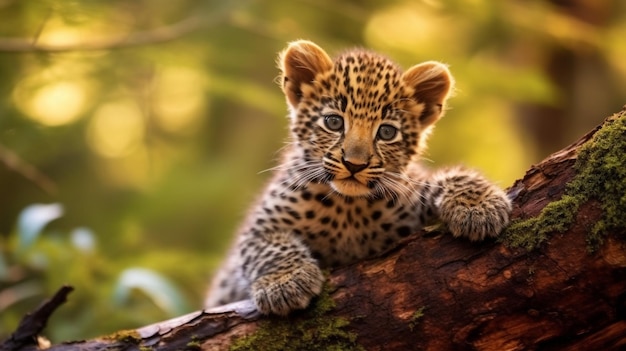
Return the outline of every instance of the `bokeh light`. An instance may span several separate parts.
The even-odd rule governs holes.
[[[87,141],[93,151],[102,156],[112,158],[117,158],[127,156],[140,147],[143,141],[145,128],[143,116],[136,103],[126,100],[105,103],[97,109],[90,121],[87,132]]]
[[[173,66],[163,68],[159,73],[153,95],[153,101],[154,115],[157,122],[162,129],[171,132],[180,132],[192,130],[192,128],[200,118],[207,107],[207,96],[205,80],[202,72],[190,68]]]
[[[24,80],[22,84],[17,86],[14,92],[14,99],[18,107],[24,112],[26,116],[46,126],[59,126],[73,122],[79,118],[84,112],[87,107],[88,99],[87,88],[85,82],[60,80],[46,84],[38,88],[31,87],[28,80]]]

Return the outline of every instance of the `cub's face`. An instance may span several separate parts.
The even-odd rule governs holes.
[[[333,62],[323,50],[311,42],[298,41],[290,44],[280,57],[283,87],[291,113],[291,129],[304,158],[297,168],[303,178],[328,183],[335,191],[346,196],[394,195],[406,190],[403,172],[410,161],[419,154],[424,139],[430,128],[442,114],[444,102],[451,88],[452,80],[446,67],[439,63],[429,62],[414,66],[404,73],[391,61],[372,52],[357,50],[349,52],[339,57]]]

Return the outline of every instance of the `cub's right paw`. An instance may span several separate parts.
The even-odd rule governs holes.
[[[286,315],[293,310],[306,308],[309,304],[312,298],[320,294],[325,279],[319,267],[313,263],[306,263],[289,271],[275,272],[259,277],[251,286],[251,294],[256,304],[259,311],[264,314],[269,314]]]

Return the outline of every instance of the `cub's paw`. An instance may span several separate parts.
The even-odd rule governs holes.
[[[309,304],[312,298],[320,294],[325,279],[319,267],[315,263],[306,263],[289,271],[275,272],[260,277],[252,283],[251,293],[259,311],[264,314],[269,314],[286,315],[293,310],[306,308]]]
[[[511,211],[511,202],[502,190],[475,173],[469,172],[462,175],[458,175],[442,183],[443,190],[440,197],[435,202],[439,212],[439,216],[455,237],[465,237],[473,241],[479,241],[489,237],[496,237],[509,222],[509,215]]]

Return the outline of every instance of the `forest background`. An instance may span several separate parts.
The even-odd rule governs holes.
[[[529,166],[572,141],[626,104],[626,3],[619,0],[429,0],[357,1],[307,0],[281,1],[119,0],[0,0],[0,340],[14,330],[20,318],[65,283],[77,288],[66,305],[53,316],[46,334],[54,341],[86,338],[155,322],[199,309],[210,277],[224,255],[239,221],[265,181],[287,136],[286,107],[277,80],[276,55],[290,41],[302,38],[315,41],[333,55],[351,47],[366,47],[382,52],[405,68],[428,59],[448,63],[457,82],[457,92],[431,139],[425,162],[433,167],[461,163],[479,169],[503,187],[509,187]]]

